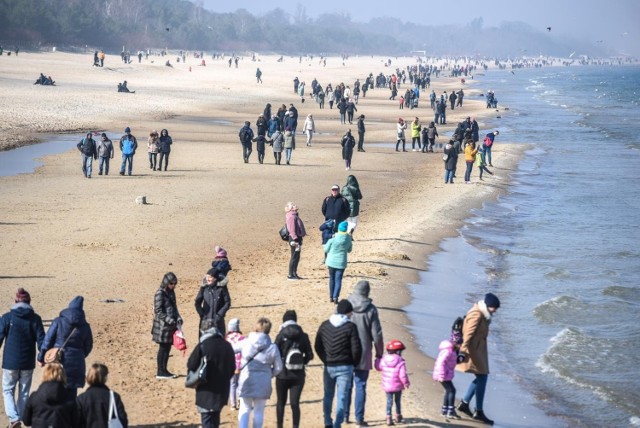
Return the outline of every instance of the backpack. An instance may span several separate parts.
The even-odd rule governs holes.
[[[493,143],[493,141],[487,136],[486,135],[483,142],[486,147],[491,147],[491,146]]]
[[[295,342],[293,342],[287,353],[285,357],[284,365],[287,370],[304,370],[304,358],[303,354],[299,348],[299,345]]]

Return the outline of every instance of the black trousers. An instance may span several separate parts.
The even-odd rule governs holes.
[[[292,421],[294,427],[299,427],[300,423],[300,399],[303,388],[304,387],[305,379],[285,380],[276,378],[276,384],[277,402],[276,406],[277,426],[279,428],[283,428],[284,413],[287,402],[287,395],[289,395],[289,401],[292,412]]]
[[[358,133],[358,147],[357,145],[358,151],[363,151],[364,135],[364,133]]]
[[[160,375],[166,374],[168,371],[167,366],[171,348],[172,344],[170,343],[161,343],[158,350],[157,357],[157,374]]]

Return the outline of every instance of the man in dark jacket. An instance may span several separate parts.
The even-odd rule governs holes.
[[[300,398],[305,382],[305,367],[314,357],[309,337],[297,323],[297,313],[293,310],[287,310],[283,316],[283,324],[275,340],[283,360],[283,369],[276,377],[277,402],[276,406],[277,428],[283,428],[284,414],[288,394],[292,413],[293,427],[300,427]]]
[[[40,349],[45,335],[41,317],[35,313],[30,303],[31,299],[29,293],[20,287],[16,292],[15,302],[10,311],[0,318],[0,346],[4,343],[3,360],[2,364],[3,374],[3,385],[5,412],[12,428],[22,419],[26,402],[29,396],[33,372],[35,368],[36,344]],[[15,394],[16,386],[18,386],[19,395],[16,405]]]
[[[230,382],[235,370],[235,355],[231,344],[226,341],[221,333],[215,326],[212,320],[204,320],[200,327],[202,334],[200,338],[199,345],[195,347],[187,362],[187,369],[191,371],[197,370],[204,354],[207,360],[207,380],[196,387],[196,407],[201,416],[202,428],[218,428],[220,424],[220,412],[229,400]]]
[[[324,386],[323,406],[324,424],[325,428],[340,428],[343,423],[348,400],[349,391],[351,387],[354,367],[362,358],[362,349],[357,328],[350,320],[353,310],[351,303],[343,299],[337,304],[337,313],[332,315],[328,320],[322,323],[317,333],[314,347],[317,354],[324,364],[324,372],[323,376]],[[337,387],[337,398],[335,424],[332,419],[331,414],[333,400]]]
[[[83,173],[86,178],[91,178],[92,170],[92,162],[94,159],[97,160],[97,147],[95,141],[92,137],[92,133],[88,132],[86,135],[77,145],[78,150],[82,153],[82,169]]]
[[[366,152],[363,148],[364,139],[365,131],[365,125],[364,123],[365,115],[361,114],[358,119],[357,125],[358,135],[358,146],[357,150],[360,152]]]
[[[249,163],[249,158],[252,151],[252,141],[254,137],[254,133],[250,127],[250,121],[245,121],[243,126],[240,130],[238,135],[243,149],[243,155],[244,163]]]
[[[355,400],[355,414],[356,426],[367,426],[364,422],[366,399],[366,390],[369,373],[372,368],[373,351],[375,347],[375,358],[383,357],[384,347],[382,329],[377,309],[369,297],[370,290],[370,286],[369,282],[364,280],[357,283],[352,294],[347,298],[353,307],[353,313],[350,321],[356,325],[362,347],[362,355],[361,359],[355,367],[354,372]],[[345,412],[348,421],[351,398],[350,392],[347,408]]]
[[[92,350],[93,346],[93,340],[91,328],[85,318],[85,313],[83,309],[83,296],[76,296],[69,304],[68,308],[61,311],[59,317],[54,319],[44,338],[37,360],[42,363],[47,350],[54,348],[60,348],[64,346],[64,351],[62,355],[62,361],[67,378],[66,386],[72,397],[76,398],[77,388],[84,388],[86,369],[85,360]]]
[[[195,302],[195,308],[200,317],[200,321],[211,320],[220,333],[224,335],[226,326],[224,318],[231,305],[231,298],[227,286],[228,282],[228,278],[220,273],[218,269],[212,268],[207,273],[196,297]]]
[[[334,232],[335,233],[338,224],[346,220],[350,216],[351,210],[350,205],[346,198],[340,195],[340,185],[334,184],[331,189],[331,195],[325,198],[322,207],[322,212],[326,220],[332,219],[335,221]]]

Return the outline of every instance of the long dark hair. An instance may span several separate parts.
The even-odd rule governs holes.
[[[178,280],[177,276],[172,272],[169,272],[165,274],[161,283],[160,288],[165,289],[166,289],[169,284],[177,284]]]

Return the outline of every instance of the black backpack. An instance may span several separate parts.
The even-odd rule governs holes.
[[[295,371],[298,370],[304,370],[304,356],[297,342],[292,342],[292,343],[284,359],[284,365],[287,370]]]

